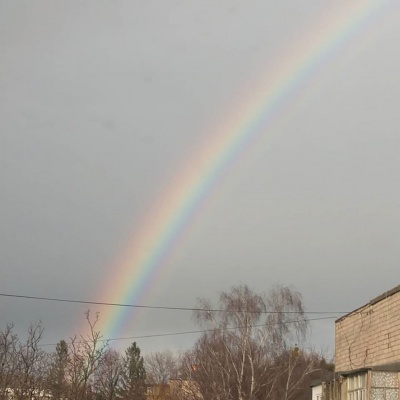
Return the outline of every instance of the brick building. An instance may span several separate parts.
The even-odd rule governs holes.
[[[400,362],[400,285],[391,290],[375,298],[365,305],[338,319],[335,324],[335,361],[336,371],[341,373],[358,369],[376,367]]]
[[[335,364],[336,380],[325,384],[322,399],[331,400],[400,400],[400,294],[400,285],[372,300],[367,304],[338,319],[335,323]]]

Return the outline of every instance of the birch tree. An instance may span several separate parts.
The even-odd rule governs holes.
[[[245,285],[234,287],[228,292],[222,292],[216,306],[206,299],[200,299],[194,316],[199,325],[206,331],[198,341],[190,355],[193,366],[186,366],[192,369],[191,375],[198,383],[204,398],[212,400],[251,400],[259,398],[269,398],[279,378],[278,368],[274,368],[274,361],[297,343],[301,343],[305,338],[308,331],[308,324],[304,311],[300,293],[291,288],[278,286],[265,295],[255,293]],[[288,385],[293,386],[293,379]]]

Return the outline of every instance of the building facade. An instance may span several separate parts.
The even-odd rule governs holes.
[[[367,304],[337,320],[335,324],[335,364],[336,372],[340,373],[355,370],[362,368],[368,368],[392,364],[400,363],[400,285],[372,300]]]
[[[338,319],[335,323],[335,369],[336,377],[334,381],[323,384],[322,400],[400,400],[400,285],[372,300],[367,304]]]

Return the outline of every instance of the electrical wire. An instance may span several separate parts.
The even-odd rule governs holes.
[[[186,311],[228,312],[244,312],[248,313],[275,314],[345,314],[350,313],[347,311],[306,311],[302,312],[298,311],[262,311],[234,310],[210,309],[183,307],[159,306],[142,305],[134,304],[114,303],[93,301],[89,301],[73,299],[69,299],[46,297],[23,295],[0,293],[0,297],[18,298],[23,299],[47,301],[58,302],[81,304],[96,305],[119,307],[133,308],[154,309],[163,310]]]
[[[242,328],[237,326],[235,327],[227,327],[223,329],[218,328],[202,330],[185,331],[168,333],[152,334],[134,336],[114,338],[102,339],[97,340],[101,342],[106,342],[124,340],[140,339],[160,337],[174,336],[194,334],[197,334],[213,332],[220,330],[221,331],[227,331],[234,330]],[[302,321],[296,320],[294,321],[289,321],[277,323],[250,325],[251,328],[267,326],[276,325],[280,325],[292,323],[297,323]],[[332,319],[336,319],[338,316],[333,316],[329,317],[325,317],[309,319],[306,321],[309,322]],[[40,347],[49,346],[56,346],[56,343],[41,344]]]

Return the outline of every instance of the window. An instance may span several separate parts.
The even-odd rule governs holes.
[[[399,400],[398,389],[398,376],[397,372],[374,371],[372,372],[371,395],[372,400],[378,399],[389,400]]]
[[[363,374],[359,374],[350,376],[347,379],[347,386],[348,394],[347,399],[350,400],[366,400],[366,375],[364,372]]]

